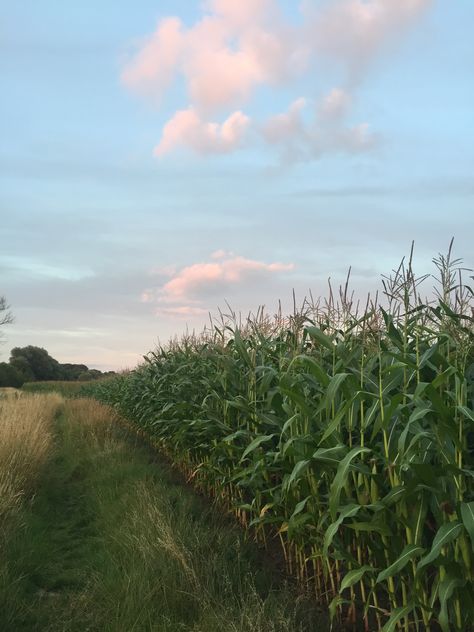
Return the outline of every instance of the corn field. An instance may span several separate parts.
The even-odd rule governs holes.
[[[421,297],[421,288],[427,277],[415,277],[411,256],[383,280],[383,296],[368,299],[362,310],[345,286],[322,302],[307,301],[288,318],[267,318],[262,312],[240,324],[233,314],[216,322],[201,336],[189,336],[150,353],[138,369],[95,387],[96,396],[116,407],[159,445],[199,488],[219,499],[263,545],[280,545],[289,571],[302,587],[328,606],[333,617],[367,631],[471,631],[474,618],[474,340],[472,290],[464,283],[460,260],[454,260],[450,252],[435,259],[438,281],[429,301]]]

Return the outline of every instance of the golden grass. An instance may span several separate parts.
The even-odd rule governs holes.
[[[24,495],[31,491],[40,470],[50,453],[52,445],[52,421],[63,401],[61,397],[55,394],[45,395],[37,395],[17,397],[14,395],[0,398],[0,528],[5,521],[19,506]]]
[[[19,398],[22,394],[22,391],[13,387],[1,387],[0,390],[0,399],[4,398],[11,399],[11,398],[15,399]]]

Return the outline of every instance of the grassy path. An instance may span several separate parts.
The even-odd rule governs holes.
[[[248,632],[325,630],[320,614],[295,596],[260,558],[253,544],[243,542],[240,532],[187,488],[178,482],[165,465],[159,463],[151,451],[110,420],[110,412],[93,401],[69,401],[55,426],[55,450],[38,483],[36,496],[24,509],[23,526],[10,541],[7,552],[11,577],[17,578],[10,596],[0,600],[0,628],[2,632],[33,631],[98,631],[122,632],[143,631]]]

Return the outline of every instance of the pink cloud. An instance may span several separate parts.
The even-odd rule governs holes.
[[[121,76],[122,81],[126,87],[143,95],[160,98],[168,87],[173,78],[184,49],[184,40],[183,27],[179,18],[172,17],[161,20],[154,34],[143,41],[134,58],[127,63],[123,69]]]
[[[162,299],[166,302],[177,302],[191,299],[198,300],[200,295],[214,289],[244,283],[254,277],[264,277],[270,274],[294,270],[294,264],[268,263],[237,256],[229,258],[222,258],[217,261],[193,264],[184,268],[163,286],[161,293]]]
[[[243,144],[250,120],[246,115],[239,111],[233,113],[221,124],[203,121],[195,109],[190,108],[179,111],[165,124],[160,142],[154,149],[154,155],[160,157],[181,146],[188,146],[198,154],[226,153],[231,152]]]
[[[190,28],[184,28],[178,17],[161,20],[154,33],[143,42],[134,55],[129,58],[122,71],[122,81],[129,88],[143,94],[162,94],[174,75],[183,75],[191,103],[200,110],[208,112],[224,107],[244,103],[258,85],[277,82],[300,66],[303,55],[299,50],[296,33],[279,18],[276,0],[213,0],[206,5],[210,12]]]
[[[378,145],[379,137],[370,130],[370,126],[366,123],[350,125],[345,120],[350,99],[349,95],[340,89],[334,89],[316,104],[312,103],[312,107],[308,115],[303,115],[310,102],[301,98],[290,104],[288,111],[272,117],[261,128],[262,135],[266,142],[277,147],[280,152],[282,160],[287,163],[306,161],[319,158],[324,155],[334,153],[358,153],[367,151]]]
[[[235,255],[223,250],[219,250],[211,255],[211,261],[197,263],[184,267],[171,275],[170,279],[161,286],[144,290],[141,296],[142,302],[153,304],[155,308],[155,313],[160,315],[190,318],[202,316],[208,313],[208,304],[211,299],[213,308],[215,299],[222,302],[226,297],[227,292],[237,289],[244,290],[246,294],[259,287],[264,283],[268,283],[269,279],[284,273],[291,272],[294,268],[294,264],[275,262],[268,263]]]
[[[347,116],[352,104],[356,87],[371,62],[379,57],[386,46],[396,40],[433,4],[435,0],[303,0],[300,10],[302,19],[297,26],[284,19],[278,0],[207,0],[203,6],[203,14],[192,26],[185,26],[176,16],[160,20],[154,33],[142,41],[123,67],[121,78],[127,88],[156,101],[164,95],[175,78],[182,77],[187,95],[186,107],[179,110],[165,123],[161,139],[154,151],[155,156],[162,156],[181,146],[188,146],[200,154],[231,152],[242,147],[245,134],[250,124],[249,118],[238,109],[250,100],[259,87],[289,86],[303,75],[313,70],[316,63],[334,60],[341,63],[345,73],[344,88],[335,89],[319,104],[317,138],[302,122],[302,100],[295,101],[287,112],[270,117],[265,126],[264,138],[272,145],[283,142],[276,137],[295,137],[292,152],[301,153],[301,139],[311,137],[312,151],[303,150],[307,158],[319,156],[332,149],[355,151],[372,147],[373,140],[366,123],[350,127],[337,127],[334,122]],[[215,116],[224,117],[224,123],[214,122]],[[326,134],[323,124],[331,129]]]
[[[263,131],[264,137],[268,142],[273,143],[285,142],[287,139],[296,137],[302,133],[303,129],[303,123],[301,115],[302,111],[306,108],[307,102],[305,98],[301,97],[290,104],[288,111],[283,113],[278,114],[270,118],[264,126]]]

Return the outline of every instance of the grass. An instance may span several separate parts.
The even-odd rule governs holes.
[[[16,572],[16,560],[12,559],[10,547],[15,539],[25,537],[24,525],[25,508],[33,502],[34,495],[39,477],[52,452],[53,444],[52,430],[53,420],[61,404],[61,398],[55,395],[41,396],[26,396],[20,399],[11,395],[0,400],[0,629],[4,629],[3,623],[7,624],[9,618],[16,616],[22,574]]]
[[[298,596],[274,564],[264,559],[253,543],[246,541],[235,525],[189,489],[167,466],[157,460],[151,448],[117,421],[112,411],[93,400],[68,400],[54,427],[54,451],[49,453],[49,460],[35,478],[36,496],[22,506],[22,527],[8,534],[5,562],[14,591],[2,591],[0,598],[0,629],[5,632],[18,630],[124,632],[151,630],[209,632],[267,632],[325,629],[324,618],[311,602]]]
[[[66,397],[72,397],[81,396],[83,390],[86,389],[96,382],[95,380],[88,381],[75,381],[53,380],[48,380],[44,381],[27,382],[23,385],[21,390],[24,392],[33,393],[49,393],[54,392]],[[111,378],[102,378],[106,380]]]

